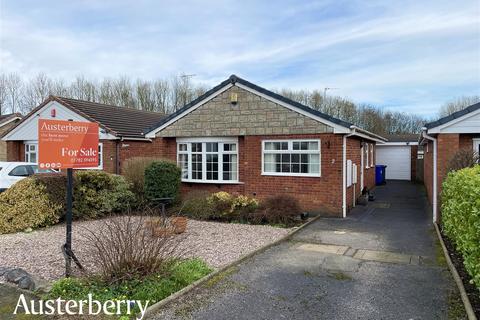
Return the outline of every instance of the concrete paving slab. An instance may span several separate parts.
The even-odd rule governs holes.
[[[366,260],[376,261],[380,262],[391,263],[410,264],[411,259],[411,255],[404,254],[391,252],[382,251],[366,250],[358,250],[357,254],[354,255],[354,258]]]
[[[298,246],[298,249],[307,251],[311,251],[324,253],[328,253],[340,255],[342,255],[350,248],[347,246],[338,245],[322,244],[302,244]]]

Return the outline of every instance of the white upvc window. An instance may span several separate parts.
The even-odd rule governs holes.
[[[216,183],[238,183],[238,140],[235,138],[191,138],[185,139],[179,138],[177,141],[177,162],[182,171],[182,181],[187,182]]]
[[[370,161],[371,161],[370,163],[371,167],[374,167],[374,144],[371,144],[370,147]]]
[[[476,138],[474,139],[473,140],[473,148],[474,152],[478,155],[480,155],[480,138]]]
[[[369,159],[369,145],[367,142],[365,145],[365,149],[366,163],[365,161],[366,165],[365,168],[368,169],[370,164]]]
[[[25,162],[37,163],[38,161],[38,147],[37,143],[26,143],[25,146]]]
[[[319,139],[296,139],[294,140],[266,140],[262,141],[262,175],[285,176],[298,176],[321,177],[321,144]]]

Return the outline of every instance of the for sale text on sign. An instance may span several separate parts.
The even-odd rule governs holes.
[[[98,167],[99,160],[98,157],[99,127],[97,123],[54,120],[39,119],[38,124],[39,156],[39,164],[40,168],[50,168],[54,169],[71,168],[81,168]]]

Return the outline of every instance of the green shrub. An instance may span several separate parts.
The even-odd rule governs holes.
[[[212,205],[208,200],[209,193],[205,191],[193,191],[186,195],[180,208],[180,214],[194,219],[203,220],[209,220],[213,218],[214,214],[214,209]]]
[[[471,276],[476,285],[480,290],[480,184],[480,165],[477,165],[472,168],[467,168],[449,173],[443,184],[441,197],[442,203],[442,223],[443,231],[448,238],[453,242],[456,248],[463,258],[465,267],[467,271]]]
[[[52,202],[56,204],[62,205],[62,208],[65,207],[66,201],[66,191],[67,177],[65,174],[61,174],[53,173],[55,174],[48,173],[50,174],[36,174],[32,176],[37,182],[45,186],[45,190]]]
[[[33,178],[26,178],[16,183],[2,194],[0,194],[0,234],[9,233],[21,231],[30,228],[37,228],[57,224],[63,214],[63,205],[52,201],[46,190],[46,186],[41,183],[37,180]]]
[[[278,195],[267,198],[262,202],[259,209],[253,214],[253,221],[257,223],[279,224],[284,225],[290,225],[294,223],[298,217],[302,212],[301,208],[297,199],[289,195]]]
[[[250,216],[258,207],[258,201],[254,198],[250,198],[244,195],[234,196],[226,192],[222,191],[217,193],[209,194],[206,192],[190,192],[185,198],[181,210],[181,214],[188,216],[195,219],[205,220],[236,221],[244,221],[248,220]]]
[[[137,157],[126,160],[122,168],[122,174],[125,178],[130,184],[132,192],[136,194],[139,199],[144,199],[144,195],[145,175],[145,170],[150,164],[158,159],[150,157]]]
[[[76,171],[74,177],[74,192],[73,215],[77,218],[92,218],[104,216],[111,213],[126,211],[131,204],[135,202],[135,196],[130,190],[129,186],[124,177],[107,173],[102,171],[89,170],[85,171]]]
[[[227,192],[221,191],[211,194],[207,199],[208,203],[212,206],[213,213],[213,217],[218,219],[229,220],[228,217],[231,213],[231,209],[233,204],[234,197]]]
[[[173,198],[174,201],[177,201],[179,197],[181,178],[181,170],[175,163],[163,160],[152,162],[145,170],[145,195],[148,200],[150,200],[161,198]]]

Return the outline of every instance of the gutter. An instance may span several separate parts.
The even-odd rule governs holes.
[[[346,182],[347,184],[346,177],[346,165],[347,161],[346,157],[347,139],[349,137],[355,135],[355,128],[352,128],[353,132],[350,133],[343,136],[343,148],[342,175],[343,180],[342,187],[342,217],[346,219],[347,213],[347,191]]]
[[[129,137],[131,138],[127,137],[122,137],[121,136],[120,141],[137,141],[152,142],[152,139],[148,138],[139,138]]]
[[[433,198],[432,202],[433,212],[433,223],[438,223],[438,212],[437,191],[438,187],[437,186],[437,139],[427,134],[427,128],[423,126],[422,131],[422,138],[433,142],[433,170],[432,174],[433,182]]]

